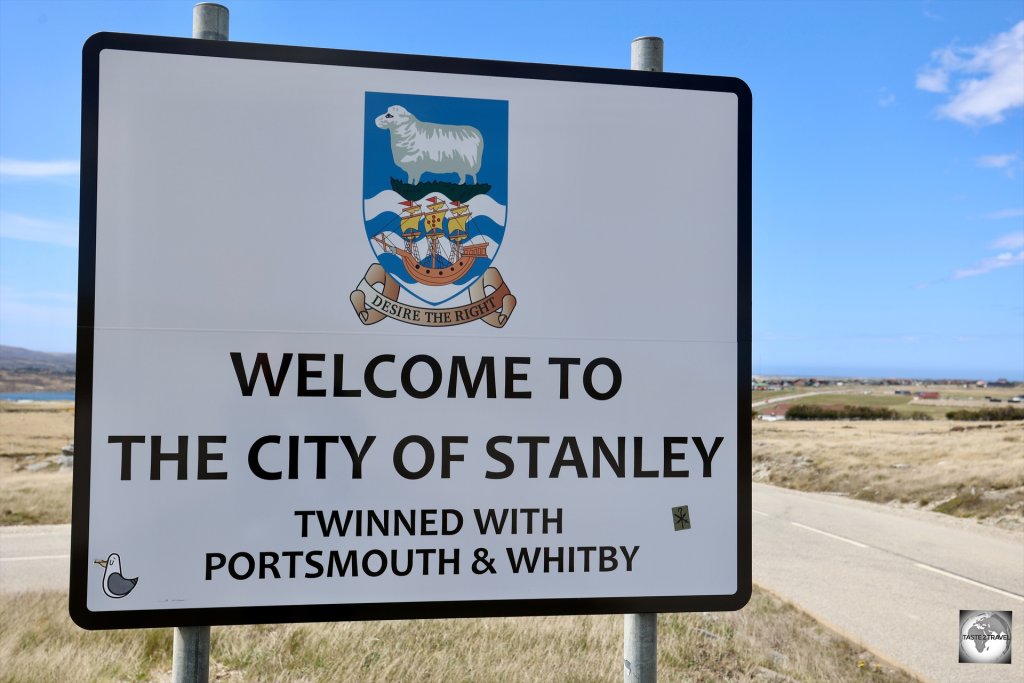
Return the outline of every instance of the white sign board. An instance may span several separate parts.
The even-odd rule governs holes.
[[[71,590],[71,616],[86,628],[387,618],[738,609],[750,593],[750,94],[736,79],[404,56],[101,34],[85,45],[79,360]]]

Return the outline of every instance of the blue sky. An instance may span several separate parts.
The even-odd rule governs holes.
[[[232,40],[619,68],[628,68],[630,40],[639,35],[661,35],[666,41],[665,70],[741,77],[754,92],[754,371],[759,373],[1024,379],[1024,2],[923,2],[464,2],[261,2],[230,0]],[[75,325],[81,45],[95,31],[190,36],[192,2],[60,2],[0,0],[0,343],[43,350],[74,351]]]

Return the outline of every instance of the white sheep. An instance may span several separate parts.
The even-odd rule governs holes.
[[[395,164],[404,171],[410,184],[417,184],[422,174],[428,172],[437,174],[458,173],[460,185],[464,184],[467,176],[472,176],[474,184],[482,162],[483,135],[473,126],[437,124],[420,121],[402,106],[394,105],[389,107],[386,113],[377,117],[375,121],[378,128],[389,130],[391,149]]]

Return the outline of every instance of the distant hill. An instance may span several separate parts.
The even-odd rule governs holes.
[[[35,372],[61,374],[74,373],[76,365],[76,353],[59,353],[41,352],[12,346],[0,345],[0,370],[23,372]]]

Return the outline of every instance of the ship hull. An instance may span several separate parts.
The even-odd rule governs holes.
[[[451,284],[463,277],[471,268],[477,257],[473,254],[465,254],[454,263],[442,268],[430,268],[416,261],[413,255],[403,250],[399,250],[397,254],[402,260],[406,270],[411,277],[419,283],[431,286],[438,286]],[[481,256],[486,256],[484,252]]]
[[[465,245],[462,249],[462,254],[456,262],[441,268],[431,268],[420,263],[412,253],[403,249],[396,249],[379,236],[372,239],[384,250],[399,256],[407,273],[417,282],[429,286],[439,286],[452,284],[468,273],[476,259],[487,257],[487,243]]]

